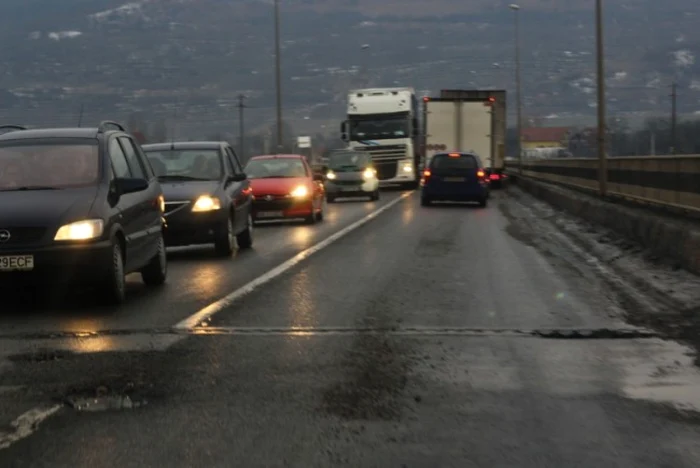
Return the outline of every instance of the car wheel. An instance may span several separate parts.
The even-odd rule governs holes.
[[[380,198],[380,193],[378,189],[373,193],[372,197],[371,195],[371,200],[374,201],[378,201]]]
[[[425,196],[421,197],[421,205],[424,206],[430,206],[431,204],[431,200],[427,197],[423,197]]]
[[[147,266],[142,269],[141,273],[143,282],[149,286],[158,286],[164,284],[166,280],[168,267],[166,250],[163,235],[161,234],[158,240],[158,250],[156,255],[151,260]]]
[[[236,236],[236,240],[239,248],[242,249],[248,249],[252,247],[253,243],[253,237],[254,225],[252,215],[248,214],[247,226],[245,230]]]
[[[305,223],[308,224],[315,224],[317,220],[317,215],[312,203],[311,214],[305,218]]]
[[[217,254],[224,257],[231,256],[235,247],[235,236],[233,224],[233,216],[229,216],[225,225],[219,229],[220,230],[216,233],[215,248]]]
[[[123,247],[120,241],[115,239],[112,245],[111,263],[109,266],[109,271],[101,286],[102,286],[101,296],[105,303],[112,305],[118,305],[124,302],[126,295],[125,265],[123,251]]]
[[[487,207],[488,202],[488,198],[487,197],[483,197],[483,198],[479,200],[479,205],[482,209],[483,208]]]
[[[328,195],[326,199],[328,203],[335,203],[336,199],[334,196]]]

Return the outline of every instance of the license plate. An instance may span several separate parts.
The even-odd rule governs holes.
[[[283,212],[281,211],[266,211],[262,212],[258,212],[257,217],[262,218],[276,218],[283,217]]]
[[[34,259],[33,255],[16,255],[12,256],[0,256],[0,271],[28,271],[33,270],[34,266]]]
[[[352,192],[357,191],[357,187],[351,186],[347,186],[343,187],[340,187],[340,191],[345,192]]]
[[[464,182],[465,180],[465,178],[459,177],[445,177],[444,180],[446,182]]]

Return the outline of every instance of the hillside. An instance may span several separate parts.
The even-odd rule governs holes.
[[[248,96],[250,123],[259,125],[274,116],[273,31],[270,1],[180,0],[149,0],[126,3],[109,0],[0,0],[0,38],[5,46],[0,49],[0,119],[33,123],[62,123],[76,119],[82,105],[87,121],[108,115],[121,118],[140,110],[148,120],[174,121],[194,132],[231,129],[236,123],[235,98],[241,92]],[[287,119],[315,126],[342,113],[343,94],[347,88],[368,82],[374,85],[408,84],[429,92],[445,87],[513,87],[513,15],[506,1],[474,0],[470,2],[435,0],[427,9],[424,1],[282,0],[284,99]],[[700,11],[700,1],[680,0],[665,5],[647,0],[607,1],[606,31],[611,113],[629,115],[666,112],[668,87],[675,78],[679,83],[681,111],[694,112],[700,108],[700,69],[694,55],[700,43],[700,33],[696,26]],[[521,2],[523,74],[527,114],[540,117],[591,114],[594,110],[594,38],[592,1],[529,0]],[[361,44],[372,45],[364,52]]]

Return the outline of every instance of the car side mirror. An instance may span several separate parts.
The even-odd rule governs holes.
[[[240,174],[236,174],[229,177],[228,180],[232,182],[241,182],[247,180],[247,174],[243,173],[238,173]]]
[[[116,194],[121,195],[140,192],[147,190],[149,187],[149,183],[147,180],[139,178],[116,178],[115,181],[114,186],[116,190]]]

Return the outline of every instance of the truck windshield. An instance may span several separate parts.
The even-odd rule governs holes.
[[[350,122],[350,136],[352,140],[357,141],[372,139],[382,139],[405,138],[409,137],[409,121],[405,119],[391,119],[381,120],[378,119],[374,120],[354,120]]]

